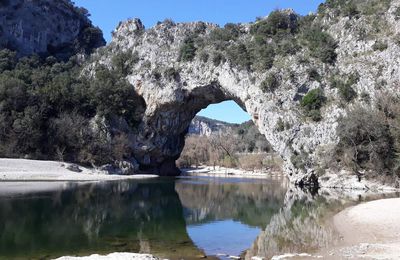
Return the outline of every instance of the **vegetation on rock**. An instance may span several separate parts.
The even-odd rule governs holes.
[[[94,116],[97,115],[99,121],[103,117],[110,120],[114,117],[123,117],[133,129],[140,118],[141,99],[134,92],[132,86],[125,81],[121,75],[124,71],[118,70],[118,66],[111,70],[103,66],[97,68],[93,80],[80,75],[82,69],[73,56],[68,62],[57,62],[52,56],[45,59],[35,56],[15,60],[15,53],[3,48],[0,52],[0,157],[24,157],[38,159],[46,159],[65,160],[83,163],[106,163],[120,158],[121,154],[129,154],[126,152],[116,151],[117,147],[126,149],[128,147],[120,142],[126,142],[123,137],[123,132],[110,139],[101,136],[101,132],[91,131]]]
[[[325,97],[322,90],[319,88],[310,91],[304,96],[300,103],[305,112],[307,116],[311,118],[315,121],[320,121],[321,119],[321,115],[320,110],[324,103],[326,98]]]

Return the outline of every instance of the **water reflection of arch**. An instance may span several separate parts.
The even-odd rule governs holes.
[[[279,210],[283,205],[288,183],[286,178],[282,178],[263,180],[236,181],[233,179],[205,179],[200,178],[199,181],[195,181],[183,179],[177,182],[175,187],[184,208],[185,219],[187,224],[199,224],[217,220],[233,219],[247,225],[257,227],[264,229],[273,215],[279,212]]]
[[[179,254],[196,255],[202,254],[193,244],[186,231],[182,207],[178,196],[175,190],[173,181],[158,181],[126,181],[122,182],[90,184],[82,186],[77,186],[63,191],[47,192],[40,194],[0,200],[0,258],[12,259],[20,257],[51,257],[67,255],[98,253],[107,253],[116,251],[141,252],[146,253],[150,252],[163,256],[174,257],[172,248],[179,249]]]

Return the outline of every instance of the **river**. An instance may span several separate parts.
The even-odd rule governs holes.
[[[244,259],[249,259],[253,256],[269,257],[290,252],[314,252],[334,245],[339,238],[328,221],[331,215],[348,206],[377,197],[378,196],[345,196],[327,193],[313,194],[289,187],[287,180],[283,178],[259,179],[240,179],[196,177],[183,177],[174,179],[163,178],[147,180],[137,180],[89,183],[72,183],[60,190],[25,194],[4,195],[0,197],[0,259],[50,259],[66,255],[89,255],[94,253],[105,254],[113,252],[131,252],[150,253],[163,258],[176,259],[196,259],[206,256],[210,259],[226,259],[228,255],[240,256]]]

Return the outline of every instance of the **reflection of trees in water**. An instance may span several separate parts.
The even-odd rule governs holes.
[[[341,210],[351,205],[354,205],[364,200],[378,199],[382,197],[370,196],[365,196],[359,197],[352,194],[322,194],[313,196],[298,189],[294,188],[287,191],[284,205],[281,210],[273,217],[262,233],[258,237],[251,247],[245,254],[245,259],[250,259],[255,256],[263,257],[269,260],[272,256],[287,253],[299,253],[310,252],[312,253],[324,248],[329,248],[335,245],[339,240],[339,236],[335,232],[332,225],[329,221],[332,216]]]
[[[210,221],[229,219],[236,220],[248,225],[264,228],[274,214],[278,213],[283,204],[286,190],[286,183],[281,180],[274,181],[271,180],[267,181],[255,181],[234,183],[220,182],[206,182],[202,184],[185,181],[178,181],[175,188],[179,196],[184,208],[185,217],[187,224],[204,223]]]
[[[332,227],[323,222],[323,217],[327,209],[327,204],[323,197],[317,197],[313,198],[308,194],[297,191],[297,194],[288,192],[285,202],[285,206],[280,210],[278,214],[274,215],[264,231],[259,236],[251,248],[246,253],[245,259],[251,259],[252,256],[261,256],[269,259],[273,256],[285,253],[298,253],[309,252],[333,243],[335,237]]]
[[[8,258],[33,256],[37,257],[46,255],[57,256],[69,254],[120,251],[145,252],[149,250],[153,253],[173,252],[172,248],[180,247],[180,253],[191,255],[200,253],[194,246],[186,232],[181,203],[174,189],[174,181],[159,182],[145,181],[137,182],[127,181],[104,184],[94,184],[82,186],[70,190],[48,193],[27,197],[0,200],[0,257]]]

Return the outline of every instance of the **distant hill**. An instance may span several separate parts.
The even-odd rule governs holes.
[[[238,125],[237,124],[233,124],[226,122],[208,118],[200,116],[196,116],[192,121],[189,127],[189,132],[187,132],[191,135],[209,136],[213,133],[216,133],[226,129],[229,128],[237,127]]]

